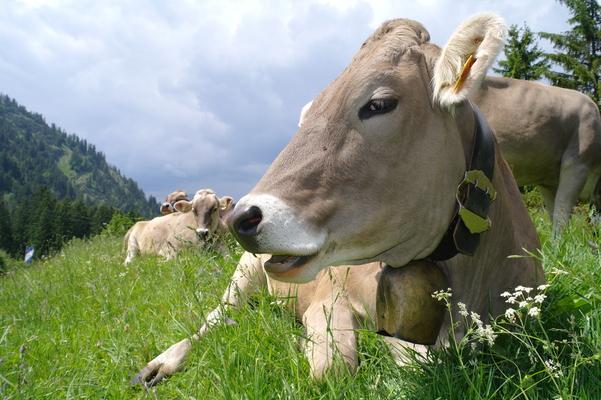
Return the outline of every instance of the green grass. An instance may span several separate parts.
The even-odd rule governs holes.
[[[0,279],[0,399],[85,398],[236,399],[287,398],[416,399],[559,398],[600,399],[601,355],[601,254],[593,247],[600,244],[599,237],[587,223],[582,210],[561,239],[556,242],[549,241],[549,223],[540,211],[532,213],[543,240],[541,257],[551,283],[541,319],[525,320],[523,327],[514,327],[501,334],[493,347],[479,346],[474,352],[467,341],[435,353],[428,360],[402,368],[396,366],[377,335],[363,330],[360,335],[360,366],[356,374],[332,373],[321,383],[309,380],[309,366],[298,346],[304,331],[291,315],[275,305],[267,293],[259,294],[251,306],[230,314],[239,324],[216,328],[195,346],[183,371],[148,392],[128,384],[133,375],[149,361],[172,344],[191,334],[202,322],[203,315],[216,306],[235,266],[236,256],[226,258],[213,254],[190,250],[171,262],[143,256],[126,269],[122,264],[123,259],[121,238],[105,235],[86,241],[75,240],[56,256],[28,267],[11,268]],[[543,363],[548,357],[561,363],[562,377],[556,379],[545,372]],[[519,338],[530,338],[530,345],[520,342]],[[500,323],[496,328],[500,331],[508,327]]]

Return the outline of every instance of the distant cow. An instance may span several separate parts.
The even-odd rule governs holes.
[[[166,195],[165,201],[161,204],[160,209],[160,213],[163,215],[167,215],[176,212],[174,205],[177,201],[184,200],[190,201],[189,200],[187,193],[181,190],[176,190],[178,191],[173,192],[167,196]]]
[[[572,210],[578,199],[590,202],[601,210],[601,118],[596,104],[587,96],[574,90],[550,86],[535,82],[497,77],[486,77],[481,86],[471,97],[485,115],[498,141],[503,155],[509,164],[519,186],[534,185],[538,186],[544,198],[546,208],[553,222],[553,232],[558,234],[569,219]],[[298,125],[301,126],[313,102],[311,101],[302,108]]]
[[[227,318],[227,309],[243,306],[252,295],[267,287],[272,295],[282,299],[297,318],[305,326],[308,338],[303,344],[305,354],[309,362],[312,377],[319,379],[331,368],[335,354],[339,354],[352,373],[357,367],[357,341],[356,330],[363,327],[374,327],[376,308],[376,291],[383,264],[377,262],[355,267],[343,267],[329,268],[320,272],[314,280],[306,284],[288,284],[271,279],[265,272],[264,265],[271,255],[256,255],[246,252],[242,256],[219,306],[208,314],[205,322],[191,339],[185,339],[173,345],[146,365],[134,379],[132,383],[140,383],[151,386],[180,369],[194,341],[198,340],[218,324],[234,322]],[[405,290],[403,295],[412,299],[415,306],[412,311],[419,315],[429,315],[422,321],[416,321],[426,324],[425,331],[436,330],[443,321],[444,307],[430,296],[433,291],[446,288],[446,279],[437,267],[421,260],[402,270],[407,276],[406,282],[411,284],[410,294]],[[392,346],[393,353],[402,356],[398,344],[420,352],[426,351],[424,346],[387,338],[387,343]],[[415,317],[410,316],[411,329],[424,331],[424,327],[415,326]],[[426,326],[432,322],[431,314],[440,316],[433,321],[438,327]],[[425,342],[429,339],[421,336],[418,341]],[[435,335],[428,340],[433,343]]]
[[[197,192],[192,201],[182,200],[175,203],[174,207],[178,212],[155,218],[149,221],[139,221],[125,234],[124,243],[127,253],[125,264],[129,264],[138,253],[159,255],[169,259],[174,258],[180,249],[187,245],[201,244],[203,242],[212,241],[218,246],[222,246],[219,240],[227,230],[222,220],[221,215],[232,207],[233,201],[231,197],[227,196],[220,198],[210,189],[204,189]]]

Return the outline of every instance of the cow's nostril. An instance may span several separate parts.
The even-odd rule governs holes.
[[[252,206],[246,210],[242,213],[236,219],[234,223],[234,228],[237,233],[241,235],[248,236],[255,236],[257,233],[257,228],[262,220],[262,213],[260,209],[256,206]]]

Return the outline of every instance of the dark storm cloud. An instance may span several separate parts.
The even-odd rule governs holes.
[[[192,191],[202,187],[211,187],[221,194],[230,194],[238,198],[250,189],[295,131],[300,109],[343,69],[362,42],[377,25],[385,19],[402,16],[421,20],[430,31],[434,42],[442,44],[460,21],[473,12],[492,9],[498,11],[512,24],[527,21],[534,30],[557,30],[568,16],[555,2],[532,8],[523,1],[482,2],[421,0],[416,2],[355,1],[261,2],[188,2],[184,1],[162,2],[137,1],[131,2],[45,2],[29,1],[4,3],[0,10],[0,90],[70,132],[75,133],[93,143],[125,174],[137,180],[145,191],[160,198],[177,187]]]

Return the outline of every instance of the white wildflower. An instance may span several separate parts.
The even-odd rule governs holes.
[[[486,325],[484,326],[480,325],[476,330],[476,335],[479,341],[483,343],[487,343],[490,346],[492,346],[497,336],[491,326],[492,325]]]
[[[472,311],[470,314],[472,320],[478,327],[482,327],[482,323],[483,324],[480,318],[480,316],[479,314]]]
[[[508,308],[505,312],[505,317],[512,323],[514,323],[516,318],[516,310],[512,309],[513,308]]]
[[[519,303],[519,308],[523,308],[527,307],[529,303],[526,301],[522,301],[520,302]]]
[[[452,292],[451,288],[449,288],[445,291],[446,290],[441,290],[435,291],[432,295],[433,298],[439,301],[448,301],[452,296]]]
[[[535,302],[540,304],[545,300],[547,296],[543,294],[539,294],[535,296],[534,299]]]
[[[509,297],[506,301],[506,303],[511,304],[515,304],[517,300],[516,301],[517,296],[513,296]]]
[[[459,302],[458,301],[457,306],[459,310],[459,314],[464,317],[466,317],[470,314],[469,313],[465,304],[461,302]]]
[[[499,295],[502,297],[510,297],[513,295],[510,292],[506,291],[502,293]]]
[[[544,285],[539,285],[537,288],[537,290],[542,291],[547,289],[550,285],[548,284],[542,284]]]
[[[537,307],[533,307],[529,309],[528,314],[529,315],[533,317],[538,317],[540,314],[540,309]]]
[[[527,288],[525,287],[520,285],[516,287],[515,290],[517,292],[521,292],[525,290]]]
[[[544,362],[545,368],[548,372],[551,375],[556,378],[563,376],[563,372],[561,368],[561,364],[557,361],[555,362],[552,360],[547,360],[545,361]]]
[[[119,277],[122,278],[126,276],[126,272],[121,272],[123,273],[119,273]]]

